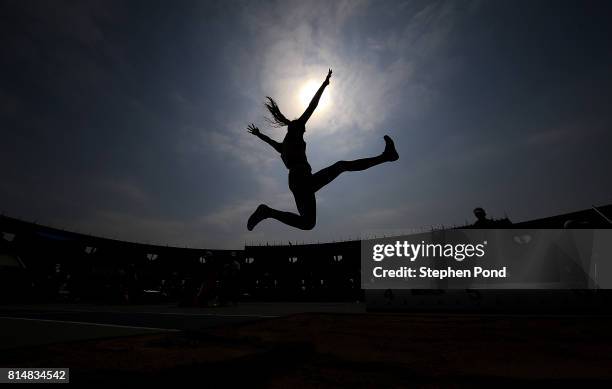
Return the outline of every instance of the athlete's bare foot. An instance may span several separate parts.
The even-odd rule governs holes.
[[[266,218],[267,218],[268,208],[265,204],[260,204],[254,212],[249,218],[247,223],[247,227],[249,231],[252,231],[255,226],[260,222]]]
[[[385,149],[383,153],[383,155],[387,161],[395,161],[399,159],[399,156],[395,148],[393,140],[387,135],[385,135],[384,138],[386,145],[385,144]]]

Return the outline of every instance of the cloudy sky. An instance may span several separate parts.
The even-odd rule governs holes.
[[[0,213],[76,231],[128,240],[194,247],[236,248],[250,242],[325,241],[351,238],[372,230],[417,228],[422,226],[463,224],[472,220],[471,209],[481,205],[494,217],[508,216],[519,221],[611,202],[612,88],[611,1],[213,1],[103,1],[18,1],[0,1],[0,161],[3,173],[0,182]],[[287,117],[297,117],[305,107],[304,94],[313,84],[321,82],[330,66],[334,71],[325,106],[316,111],[307,128],[308,156],[314,172],[338,160],[376,155],[382,151],[384,133],[394,137],[401,160],[360,173],[346,173],[318,193],[318,224],[312,232],[297,231],[269,219],[248,233],[245,221],[259,202],[281,209],[295,210],[283,164],[272,149],[244,130],[251,121],[272,137],[281,141],[284,129],[270,128],[265,121],[264,96],[274,96]]]

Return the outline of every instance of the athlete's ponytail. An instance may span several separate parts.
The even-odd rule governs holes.
[[[281,127],[289,125],[291,121],[286,118],[281,112],[276,102],[271,97],[267,96],[267,100],[268,100],[265,104],[266,108],[268,109],[272,116],[272,118],[267,118],[267,121],[276,127]]]

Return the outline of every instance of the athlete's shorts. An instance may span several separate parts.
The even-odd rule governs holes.
[[[292,192],[297,192],[312,191],[312,171],[310,165],[306,164],[300,164],[292,167],[289,171],[288,177],[288,181],[289,187]]]

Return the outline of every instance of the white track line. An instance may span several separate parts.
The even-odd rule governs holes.
[[[140,312],[144,314],[161,315],[168,315],[189,316],[193,316],[216,317],[239,317],[260,318],[274,318],[281,317],[278,315],[271,315],[249,314],[226,314],[204,313],[183,313],[161,312]],[[129,311],[125,313],[130,313]]]
[[[124,314],[131,315],[135,314],[158,315],[165,315],[188,316],[199,317],[197,316],[208,317],[236,317],[259,318],[273,318],[282,317],[278,315],[244,314],[231,314],[209,313],[193,313],[171,312],[152,312],[146,311],[142,312],[134,311],[109,311],[65,309],[63,310],[52,310],[38,311],[38,313],[88,313],[111,314]]]
[[[34,321],[56,323],[69,324],[84,325],[104,327],[118,328],[131,329],[136,329],[156,331],[171,332],[180,332],[180,330],[176,329],[159,328],[121,325],[109,324],[87,322],[73,321],[42,319],[20,317],[16,317],[0,316],[0,320],[2,319],[15,320]]]

